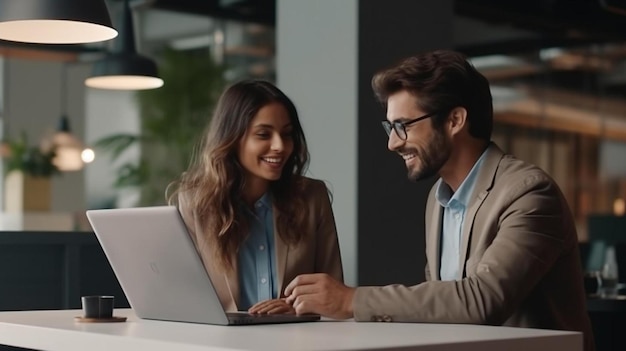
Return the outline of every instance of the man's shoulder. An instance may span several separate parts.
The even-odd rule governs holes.
[[[544,181],[553,182],[552,178],[543,170],[539,167],[531,163],[519,159],[512,155],[505,154],[501,160],[496,173],[495,183],[513,183],[522,181],[531,182],[535,181],[538,182]]]
[[[526,196],[526,194],[539,192],[545,195],[549,194],[555,198],[559,198],[562,196],[560,188],[550,175],[539,167],[530,163],[516,158],[510,155],[505,155],[502,159],[495,175],[491,192],[511,201],[520,197]]]

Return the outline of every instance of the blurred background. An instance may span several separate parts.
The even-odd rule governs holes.
[[[596,0],[497,1],[493,0],[422,1],[418,6],[409,1],[324,1],[320,2],[263,0],[129,0],[132,26],[114,40],[88,44],[29,44],[0,40],[0,134],[3,144],[1,230],[91,230],[83,217],[86,209],[165,204],[165,186],[186,168],[193,145],[208,122],[217,97],[227,84],[243,78],[260,78],[276,82],[298,105],[312,152],[311,175],[326,180],[333,191],[335,211],[348,262],[357,276],[357,250],[363,258],[381,232],[367,220],[383,222],[399,215],[408,219],[396,221],[402,231],[422,232],[422,209],[429,183],[420,187],[412,201],[401,203],[414,206],[407,216],[384,211],[392,196],[416,188],[405,179],[403,166],[385,148],[385,137],[378,124],[385,111],[374,103],[368,82],[374,72],[410,54],[433,48],[449,48],[464,52],[491,83],[495,109],[494,139],[503,149],[546,170],[560,185],[576,218],[581,242],[589,241],[588,218],[595,216],[622,217],[626,207],[626,9],[620,1]],[[134,38],[136,51],[156,64],[164,86],[145,90],[115,90],[87,87],[84,82],[95,75],[97,63],[114,50],[124,36]],[[59,133],[71,134],[75,151],[70,166],[60,166],[60,156],[46,153]],[[120,29],[125,7],[124,0],[105,1],[113,23]],[[390,168],[392,191],[364,191],[377,186]],[[329,77],[348,77],[351,81],[339,90]],[[314,80],[321,71],[328,83]],[[413,232],[410,242],[423,240]],[[351,56],[350,64],[336,59]],[[369,153],[368,145],[373,144],[377,154]],[[331,51],[324,47],[329,43],[336,43]],[[394,227],[380,230],[399,232]]]

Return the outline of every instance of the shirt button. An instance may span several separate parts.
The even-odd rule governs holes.
[[[458,220],[460,219],[460,214],[458,213],[457,212],[454,216],[455,219]]]
[[[262,278],[261,281],[262,284],[266,284],[267,280],[266,278]]]
[[[256,206],[258,208],[259,208],[263,205],[261,203],[257,203]]]
[[[263,251],[265,249],[264,245],[260,245],[259,248],[260,251]]]

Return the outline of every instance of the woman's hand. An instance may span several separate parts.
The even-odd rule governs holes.
[[[251,307],[248,311],[249,313],[258,314],[295,314],[295,310],[291,305],[286,302],[286,299],[282,298],[278,299],[267,300],[259,302]]]

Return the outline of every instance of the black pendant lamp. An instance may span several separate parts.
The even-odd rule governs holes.
[[[0,0],[0,39],[19,42],[50,44],[72,44],[96,42],[112,39],[117,36],[117,31],[113,28],[107,7],[104,0]]]
[[[61,70],[61,108],[62,114],[56,131],[52,137],[51,144],[55,152],[52,162],[59,170],[64,172],[81,170],[86,162],[92,160],[85,160],[83,156],[86,150],[82,142],[72,132],[70,128],[70,123],[67,114],[67,67],[64,63]]]
[[[94,64],[92,75],[84,81],[88,87],[104,89],[125,90],[139,90],[159,88],[163,85],[163,80],[158,77],[157,67],[154,61],[144,56],[139,55],[136,51],[132,15],[128,0],[124,0],[124,6],[122,19],[120,27],[120,35],[114,43],[113,51]]]
[[[52,162],[59,170],[64,172],[71,171],[77,171],[82,169],[84,165],[82,158],[82,155],[84,147],[78,138],[70,131],[68,116],[62,114],[57,131],[53,136],[52,142],[55,150],[55,155]]]

